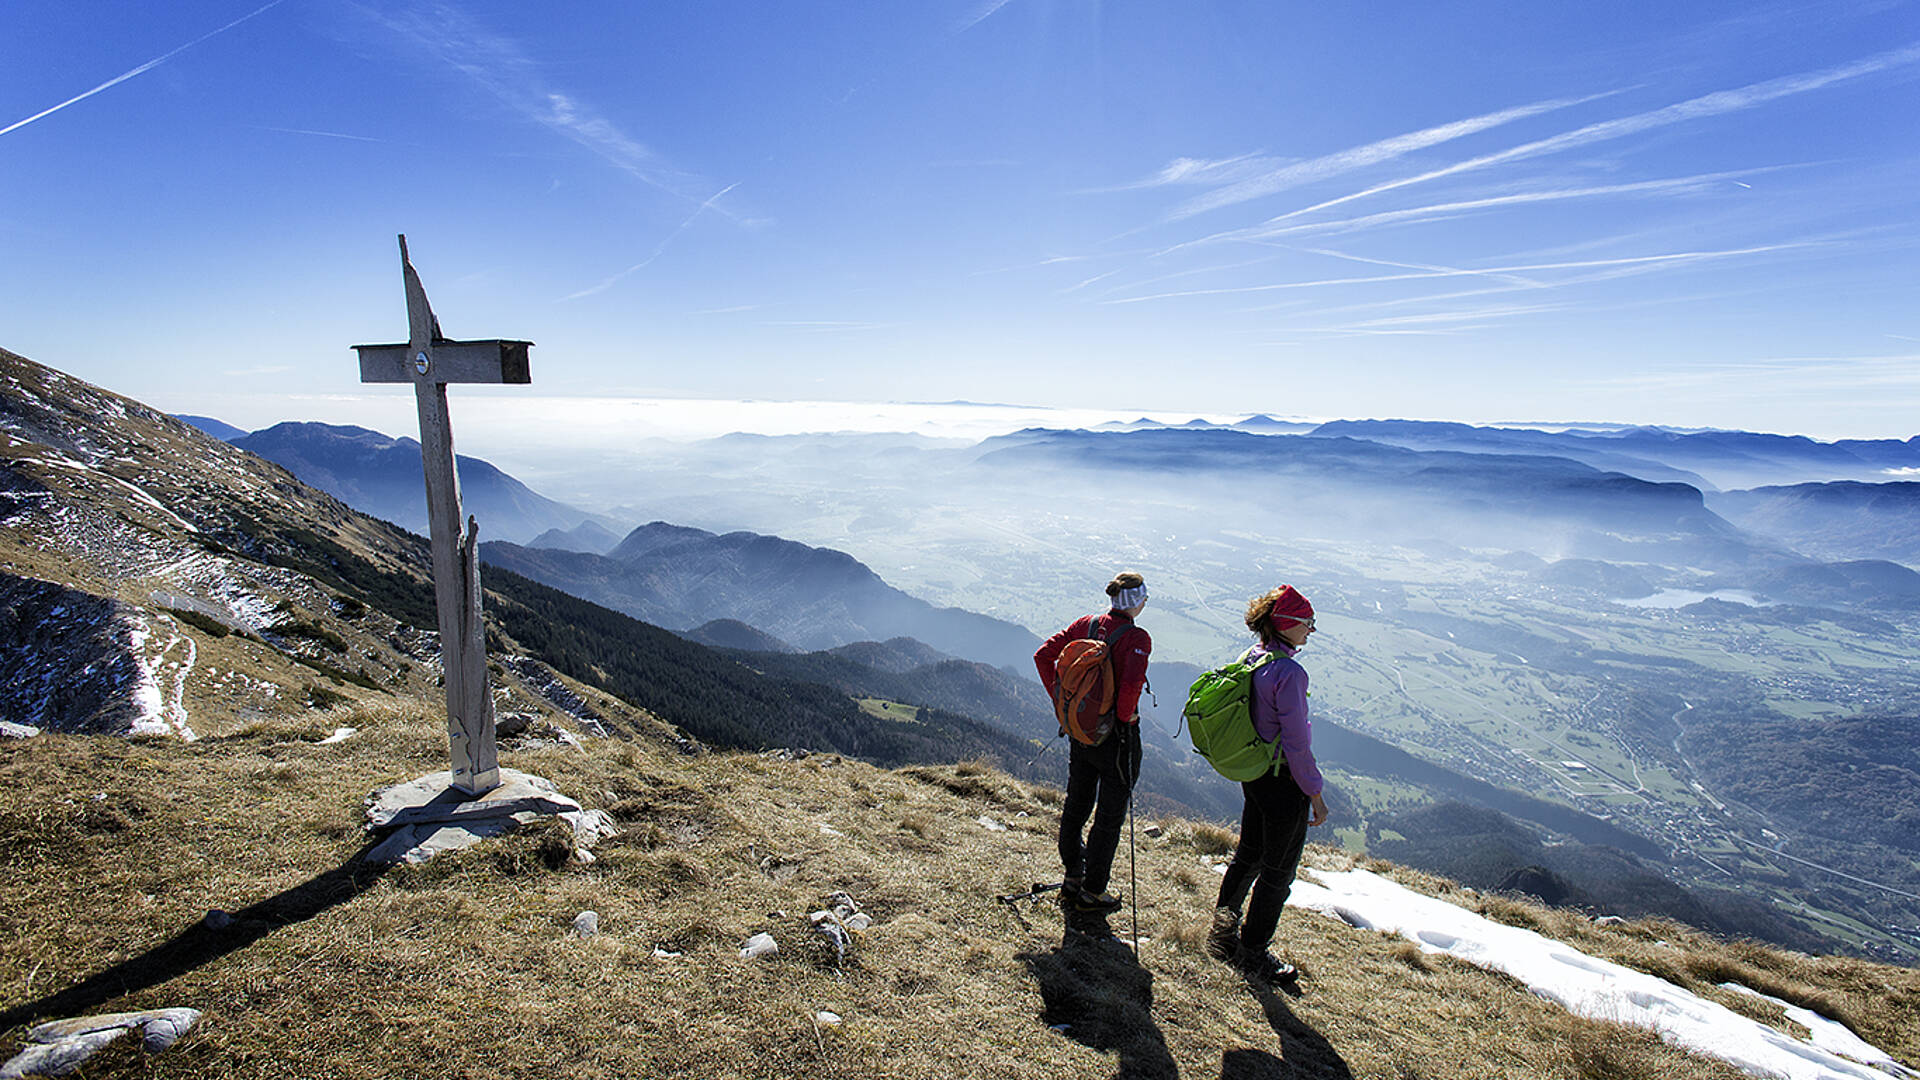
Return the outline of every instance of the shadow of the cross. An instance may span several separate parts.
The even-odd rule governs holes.
[[[1117,1052],[1120,1058],[1118,1077],[1143,1080],[1177,1079],[1178,1069],[1152,1016],[1152,974],[1139,964],[1132,950],[1112,936],[1104,918],[1082,915],[1070,917],[1059,948],[1019,955],[1039,985],[1043,1001],[1042,1020],[1076,1042],[1097,1050]]]
[[[200,920],[182,930],[171,939],[135,957],[116,964],[74,986],[0,1012],[0,1034],[42,1018],[79,1016],[126,995],[154,987],[248,946],[280,928],[308,920],[365,892],[391,867],[363,860],[374,845],[369,844],[340,866],[231,914],[231,921],[218,929]]]

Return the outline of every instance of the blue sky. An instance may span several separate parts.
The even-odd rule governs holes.
[[[1749,428],[1837,437],[1908,437],[1920,428],[1920,4],[1910,2],[1317,5],[1000,0],[914,3],[377,4],[187,0],[162,5],[14,0],[0,19],[0,345],[173,411],[213,414],[248,428],[294,418],[408,427],[404,390],[360,387],[350,345],[405,337],[394,234],[404,232],[448,334],[535,340],[533,387],[458,392],[509,396],[558,415],[601,397],[996,402],[1162,414],[1421,417],[1481,422],[1599,420]]]

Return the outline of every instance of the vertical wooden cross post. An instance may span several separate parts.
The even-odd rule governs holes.
[[[513,340],[453,341],[443,337],[418,276],[409,259],[404,234],[399,239],[409,324],[407,344],[357,345],[362,383],[412,383],[416,392],[448,720],[452,786],[473,797],[499,785],[493,706],[487,679],[486,650],[477,547],[477,523],[470,517],[463,522],[446,393],[448,383],[530,384],[529,342]]]

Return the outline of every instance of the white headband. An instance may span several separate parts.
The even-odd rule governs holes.
[[[1146,588],[1143,584],[1132,588],[1121,589],[1112,596],[1111,605],[1114,610],[1129,609],[1145,603],[1149,597]]]

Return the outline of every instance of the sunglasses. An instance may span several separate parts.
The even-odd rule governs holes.
[[[1273,617],[1282,619],[1286,619],[1295,624],[1303,626],[1309,629],[1315,629],[1315,621],[1313,617],[1301,618],[1283,615],[1277,615]]]

